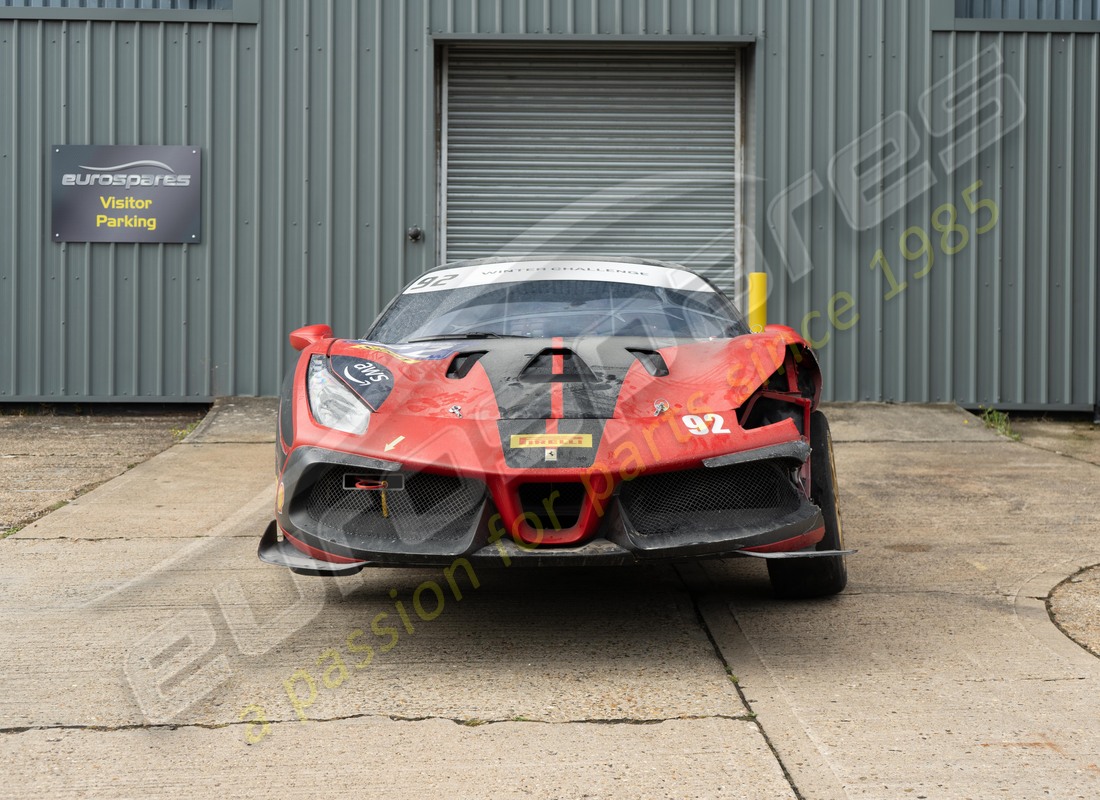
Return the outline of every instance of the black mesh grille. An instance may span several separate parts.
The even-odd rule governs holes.
[[[347,489],[345,475],[350,473],[345,466],[324,470],[304,498],[305,511],[313,520],[351,535],[370,539],[370,546],[379,547],[418,544],[428,541],[451,542],[461,539],[470,529],[485,497],[485,486],[479,481],[429,473],[403,473],[404,489],[372,490]],[[369,477],[355,471],[356,479]],[[378,480],[394,477],[379,475]]]
[[[519,497],[522,510],[526,513],[534,515],[543,530],[562,530],[575,526],[579,519],[586,496],[584,485],[580,483],[539,483],[535,484],[524,484],[519,487]]]
[[[676,533],[693,527],[716,528],[749,528],[775,521],[776,517],[797,510],[802,497],[790,478],[790,468],[774,462],[753,463],[647,475],[622,483],[620,501],[635,529],[642,534]]]

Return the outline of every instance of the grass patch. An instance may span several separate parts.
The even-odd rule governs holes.
[[[58,501],[26,518],[19,520],[9,528],[5,530],[0,530],[0,539],[6,538],[20,531],[45,516],[69,504],[70,500],[64,499]]]
[[[176,442],[181,442],[196,429],[203,419],[200,418],[183,427],[177,428],[172,428],[170,432],[173,436]]]
[[[981,412],[980,417],[986,427],[995,431],[999,434],[1015,441],[1021,441],[1021,435],[1013,431],[1011,425],[1008,413],[996,410],[996,409],[979,406]]]

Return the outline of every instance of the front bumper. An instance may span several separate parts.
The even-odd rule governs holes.
[[[315,558],[294,546],[288,538],[280,536],[277,522],[272,521],[262,535],[258,549],[258,557],[263,562],[288,568],[298,574],[335,577],[357,573],[367,566],[367,562],[339,562],[327,561]]]
[[[304,574],[332,575],[351,574],[367,566],[446,566],[459,558],[487,565],[614,565],[737,555],[780,557],[823,554],[813,549],[824,532],[821,511],[797,490],[793,476],[810,451],[807,445],[797,442],[716,459],[697,469],[647,474],[620,484],[601,502],[598,528],[590,538],[577,545],[538,545],[508,534],[484,481],[454,475],[403,472],[401,464],[319,448],[299,447],[290,453],[282,478],[284,502],[260,543],[259,558]],[[401,488],[366,492],[354,490],[356,481]],[[559,522],[551,507],[550,519]]]

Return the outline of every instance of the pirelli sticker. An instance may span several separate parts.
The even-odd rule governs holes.
[[[548,449],[571,448],[592,448],[592,434],[527,434],[525,435],[510,435],[510,446],[514,448],[541,448]]]

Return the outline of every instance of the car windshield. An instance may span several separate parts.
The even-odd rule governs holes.
[[[728,338],[749,332],[729,299],[689,273],[683,274],[695,279],[691,288],[673,288],[614,281],[565,279],[539,280],[417,290],[422,281],[415,282],[389,306],[366,337],[386,344],[449,338],[631,336],[658,338]]]

